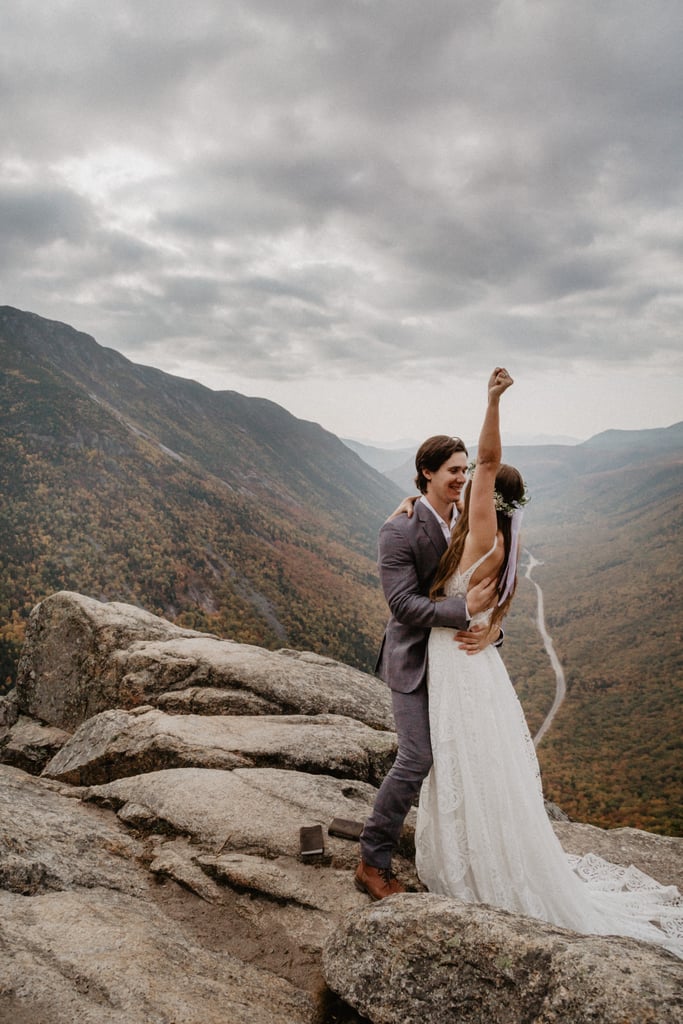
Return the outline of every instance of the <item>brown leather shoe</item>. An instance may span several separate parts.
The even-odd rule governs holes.
[[[399,893],[406,892],[405,888],[392,873],[390,868],[380,869],[367,864],[361,859],[355,873],[354,880],[356,886],[359,890],[367,893],[374,901]]]

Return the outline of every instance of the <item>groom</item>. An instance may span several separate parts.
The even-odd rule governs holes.
[[[406,890],[391,872],[391,861],[406,816],[432,764],[427,695],[427,643],[431,627],[446,627],[458,630],[454,638],[471,653],[484,648],[493,639],[486,634],[468,630],[470,617],[493,603],[496,585],[495,578],[483,580],[464,597],[448,597],[435,603],[428,595],[441,557],[448,545],[466,477],[468,457],[463,441],[440,434],[423,442],[416,455],[417,485],[422,495],[415,503],[413,514],[393,516],[383,524],[379,536],[379,567],[381,583],[391,612],[375,671],[390,686],[398,747],[397,759],[379,789],[370,817],[366,820],[360,839],[361,860],[355,874],[355,885],[376,900]]]

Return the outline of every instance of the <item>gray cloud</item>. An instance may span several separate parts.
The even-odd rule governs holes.
[[[4,301],[73,323],[143,362],[164,351],[180,365],[184,352],[258,382],[345,373],[414,375],[416,348],[426,372],[436,374],[452,359],[453,345],[475,343],[482,360],[508,350],[525,366],[642,361],[644,350],[680,360],[681,268],[681,18],[677,0],[610,0],[436,1],[424,6],[409,0],[277,0],[123,1],[96,7],[85,0],[47,6],[37,22],[19,0],[7,0],[0,16],[1,92],[0,208]]]
[[[63,187],[45,185],[39,186],[14,183],[0,183],[0,222],[5,243],[39,248],[60,240],[78,243],[87,237],[89,223],[92,219],[91,205],[71,190]]]

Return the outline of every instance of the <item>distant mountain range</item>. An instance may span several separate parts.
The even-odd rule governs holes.
[[[385,448],[367,445],[350,439],[343,439],[345,444],[365,461],[369,465],[375,469],[387,475],[401,470],[406,463],[413,463],[415,453],[419,445],[411,446],[407,448]]]
[[[606,466],[616,467],[620,459],[637,459],[650,453],[674,453],[683,446],[683,422],[667,428],[631,431],[607,430],[583,442],[572,444],[517,445],[505,442],[504,458],[521,468],[528,466],[538,478],[538,483],[543,485],[555,475],[562,476],[568,470],[574,473],[577,466],[582,473],[584,468]],[[371,448],[346,440],[347,444],[369,464],[383,473],[397,485],[403,493],[414,493],[415,461],[415,449],[397,451],[389,449]],[[476,443],[468,449],[472,457],[476,457]]]
[[[38,600],[62,588],[98,598],[131,602],[185,625],[265,646],[310,649],[369,670],[388,614],[375,572],[376,535],[380,524],[404,493],[414,493],[411,449],[406,467],[397,463],[407,451],[386,451],[385,475],[377,470],[383,449],[349,446],[317,425],[299,420],[274,403],[210,389],[133,363],[71,327],[5,306],[0,310],[0,690],[11,681],[28,613]],[[681,492],[683,481],[683,423],[655,431],[608,431],[578,445],[507,446],[503,455],[525,474],[532,497],[525,516],[525,544],[542,563],[532,576],[543,587],[547,624],[567,675],[568,697],[539,750],[546,794],[575,818],[603,825],[634,825],[669,834],[683,834],[683,657],[680,644]],[[540,725],[554,697],[554,676],[534,624],[535,589],[521,578],[503,651],[533,731]]]
[[[367,441],[361,441],[357,439],[342,438],[345,444],[362,457],[369,464],[383,472],[387,469],[412,460],[422,440],[405,440],[384,445]],[[517,435],[507,439],[509,444],[529,446],[564,445],[576,445],[581,443],[581,439],[576,438],[565,435]]]

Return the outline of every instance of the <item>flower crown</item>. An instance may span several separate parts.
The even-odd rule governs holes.
[[[497,512],[501,512],[508,517],[512,517],[515,511],[524,507],[530,501],[530,497],[525,484],[523,495],[518,499],[508,503],[497,490],[494,490],[494,505]],[[476,465],[476,459],[469,463],[467,469],[470,479],[472,479]]]

